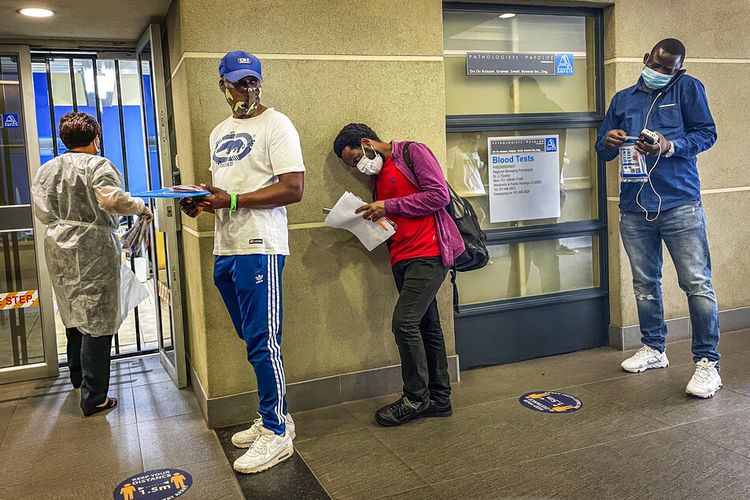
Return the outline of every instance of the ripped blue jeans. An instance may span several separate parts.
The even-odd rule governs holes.
[[[679,286],[687,294],[692,330],[692,350],[694,362],[706,357],[710,361],[719,361],[720,355],[717,349],[720,336],[717,299],[713,288],[710,256],[707,238],[705,215],[701,203],[697,201],[662,212],[654,222],[646,221],[643,213],[621,212],[620,229],[623,244],[630,261],[635,295],[643,344],[664,353],[667,328],[665,324],[661,284],[663,257],[661,241],[665,243],[677,271]]]

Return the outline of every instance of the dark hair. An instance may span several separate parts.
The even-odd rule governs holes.
[[[370,127],[365,124],[359,123],[351,123],[342,128],[342,129],[334,140],[333,148],[336,155],[340,158],[346,146],[353,148],[359,147],[363,138],[366,138],[381,141],[378,136]]]
[[[685,47],[683,43],[677,39],[673,38],[668,38],[662,40],[655,45],[650,53],[653,54],[660,48],[672,55],[676,56],[680,56],[680,62],[684,62],[686,51]]]
[[[87,146],[98,136],[101,136],[101,128],[96,119],[85,113],[81,112],[72,112],[66,114],[60,119],[59,126],[59,132],[61,140],[68,149]]]

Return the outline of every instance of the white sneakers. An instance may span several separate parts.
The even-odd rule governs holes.
[[[250,447],[260,434],[260,430],[262,427],[262,420],[259,416],[250,428],[236,433],[232,436],[231,441],[233,445],[239,448],[246,448]],[[296,438],[295,424],[290,414],[286,414],[286,429],[292,440]]]
[[[696,369],[694,374],[686,387],[687,394],[701,398],[711,398],[722,386],[722,381],[716,366],[717,362],[711,362],[706,358],[702,358],[696,365]],[[665,353],[660,353],[659,351],[645,345],[631,357],[623,361],[621,365],[624,370],[633,373],[639,373],[652,368],[665,368],[669,366],[669,362]]]
[[[709,362],[707,358],[702,358],[696,365],[696,369],[694,374],[686,388],[686,393],[701,398],[711,398],[722,386],[721,378],[716,367],[716,362]]]
[[[295,434],[295,427],[291,416],[287,415],[286,431],[283,435],[278,435],[263,426],[260,418],[256,419],[250,428],[233,435],[232,442],[235,446],[248,449],[242,456],[235,460],[233,467],[235,471],[246,474],[256,473],[264,471],[291,457],[294,453],[293,441]]]
[[[665,368],[669,366],[669,362],[667,358],[666,353],[662,353],[648,346],[645,345],[635,353],[636,354],[622,362],[621,366],[626,371],[633,373],[639,373],[652,368]]]

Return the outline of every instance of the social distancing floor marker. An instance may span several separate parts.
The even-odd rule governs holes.
[[[117,485],[113,492],[113,500],[170,500],[178,497],[185,493],[192,485],[193,481],[192,476],[186,471],[170,468],[165,468],[146,471],[128,478]]]
[[[569,413],[579,410],[582,406],[582,401],[573,396],[559,392],[549,391],[537,391],[524,394],[518,399],[521,405],[531,410],[544,413],[551,413],[555,414],[562,413]]]

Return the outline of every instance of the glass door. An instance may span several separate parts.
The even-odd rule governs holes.
[[[444,48],[446,103],[447,178],[457,192],[469,200],[488,235],[487,245],[492,258],[485,268],[457,275],[460,309],[454,316],[456,343],[462,369],[511,362],[604,345],[608,342],[609,312],[607,270],[606,173],[594,150],[597,129],[603,118],[603,15],[600,9],[444,3]]]
[[[29,48],[25,46],[0,46],[0,383],[58,375],[58,370],[51,286],[46,272],[42,242],[44,229],[33,217],[30,193],[30,185],[40,165]]]
[[[179,388],[185,387],[187,383],[180,269],[181,265],[178,245],[179,209],[175,201],[170,199],[158,199],[153,210],[155,215],[151,257],[157,306],[157,329],[158,345],[162,364]],[[160,26],[151,25],[141,39],[137,48],[138,68],[142,84],[142,117],[146,134],[146,156],[151,190],[175,184],[174,167],[169,138],[167,111],[167,102]]]
[[[60,52],[32,51],[32,74],[35,92],[37,130],[42,164],[63,153],[66,149],[59,137],[58,123],[61,117],[68,112],[84,112],[100,121],[102,133],[101,144],[102,154],[122,173],[124,190],[131,192],[145,191],[150,187],[148,160],[154,153],[146,153],[147,131],[143,119],[141,77],[138,61],[134,53]],[[123,256],[123,261],[133,270],[140,281],[149,287],[152,296],[130,311],[114,337],[112,358],[123,358],[158,352],[155,294],[150,256],[144,248],[137,252]],[[65,328],[59,315],[55,314],[60,365],[67,363]],[[120,217],[120,235],[132,225],[134,217]]]

